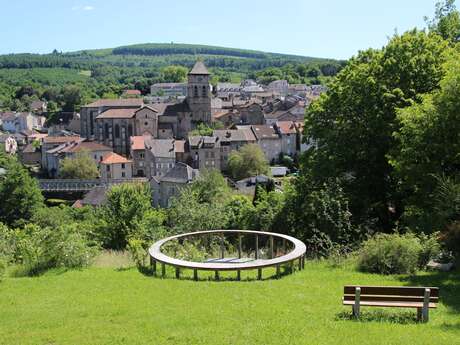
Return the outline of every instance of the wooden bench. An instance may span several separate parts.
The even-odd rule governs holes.
[[[417,316],[420,321],[427,322],[429,318],[429,309],[437,307],[439,296],[439,288],[435,287],[397,287],[375,286],[345,286],[344,290],[343,305],[347,305],[352,306],[352,312],[355,317],[359,318],[361,306],[376,307],[388,307],[411,308],[417,308]]]

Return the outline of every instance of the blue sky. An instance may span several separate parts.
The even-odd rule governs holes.
[[[47,53],[56,48],[61,51],[114,47],[127,44],[155,42],[197,43],[321,57],[349,58],[359,50],[371,47],[380,48],[395,31],[401,32],[414,27],[424,27],[424,15],[433,16],[435,0],[390,0],[380,1],[358,0],[286,0],[282,1],[268,0],[234,0],[228,1],[182,0],[16,0],[0,0],[0,54],[26,52]]]

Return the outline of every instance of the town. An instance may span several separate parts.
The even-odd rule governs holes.
[[[60,176],[60,167],[64,159],[71,159],[79,152],[89,155],[98,166],[100,182],[93,181],[94,189],[90,194],[92,201],[95,193],[104,193],[106,189],[99,186],[132,181],[148,181],[152,188],[152,199],[154,206],[167,207],[170,198],[176,195],[181,187],[193,181],[204,170],[215,169],[231,177],[228,173],[228,157],[232,151],[237,151],[245,145],[254,144],[259,147],[272,167],[271,176],[285,176],[293,166],[284,167],[285,157],[294,163],[309,145],[303,137],[303,121],[306,108],[327,89],[319,84],[310,86],[299,84],[291,85],[285,80],[277,80],[265,85],[260,85],[253,80],[244,80],[240,84],[220,83],[213,89],[210,83],[210,73],[202,60],[198,60],[188,74],[188,83],[159,83],[151,86],[151,94],[143,98],[139,90],[126,90],[120,99],[100,99],[81,107],[80,113],[62,114],[59,124],[48,125],[45,120],[47,105],[45,101],[33,101],[30,105],[30,112],[0,112],[0,122],[4,132],[0,136],[0,141],[9,153],[17,153],[24,164],[39,169],[43,188],[59,190],[59,185],[69,185]],[[85,199],[76,201],[76,206],[85,204]],[[232,181],[238,187],[238,181]]]
[[[196,345],[460,345],[460,9],[460,0],[352,1],[234,1],[228,3],[205,1],[162,1],[46,0],[26,2],[21,0],[2,3],[0,59],[0,345],[111,345],[115,344]]]

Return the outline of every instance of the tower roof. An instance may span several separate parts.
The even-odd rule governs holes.
[[[198,60],[195,64],[191,71],[190,70],[189,75],[208,75],[210,74],[207,69],[203,62],[200,60]]]

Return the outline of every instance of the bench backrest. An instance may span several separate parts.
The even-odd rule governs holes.
[[[430,289],[430,303],[438,303],[439,295],[439,287],[417,287],[373,286],[357,286],[353,285],[344,287],[344,301],[354,301],[356,288],[360,287],[361,291],[360,296],[360,301],[371,301],[412,302],[423,302],[424,300],[425,289]]]

